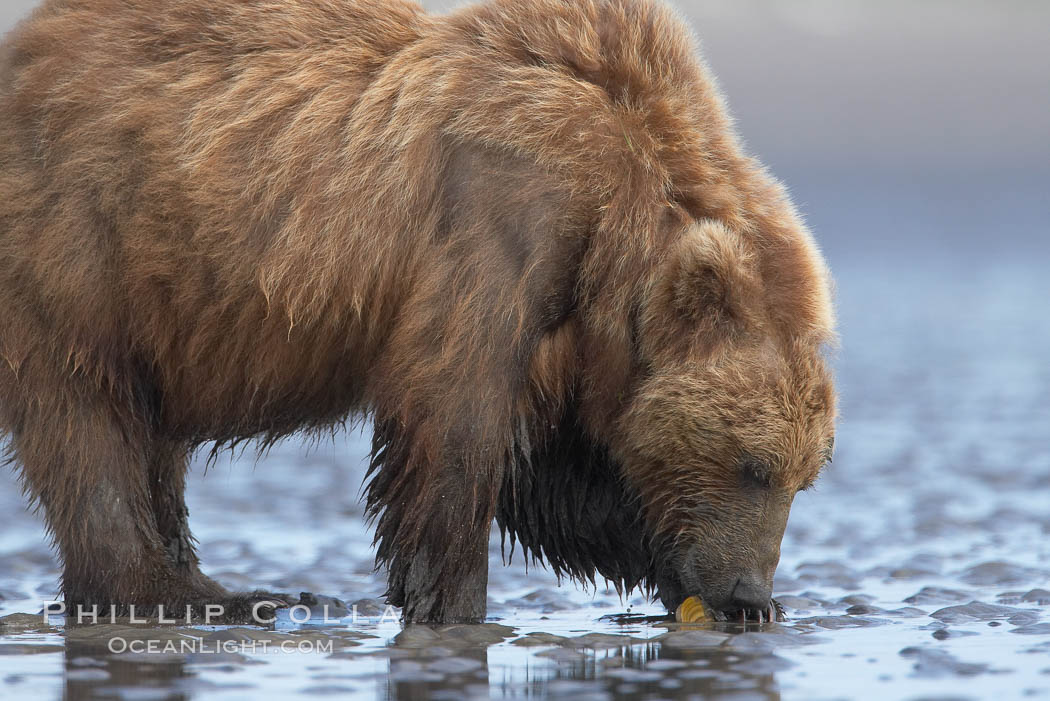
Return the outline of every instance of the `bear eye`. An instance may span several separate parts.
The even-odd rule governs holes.
[[[748,485],[766,488],[772,486],[772,479],[773,475],[771,467],[768,463],[748,454],[744,454],[739,461],[739,468],[742,480]]]

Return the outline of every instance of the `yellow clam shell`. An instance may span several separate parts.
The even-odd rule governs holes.
[[[684,600],[676,610],[675,614],[677,622],[684,623],[689,623],[706,622],[714,620],[708,613],[701,599],[695,596],[691,596]]]

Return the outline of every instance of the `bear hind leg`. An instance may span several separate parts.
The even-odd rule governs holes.
[[[133,416],[121,414],[109,397],[87,391],[81,395],[66,383],[39,384],[31,402],[23,402],[12,423],[11,442],[15,461],[20,464],[23,482],[29,494],[39,502],[63,564],[62,589],[69,615],[96,610],[106,615],[112,608],[126,616],[134,605],[136,615],[156,615],[162,605],[166,618],[185,619],[187,608],[195,618],[201,618],[209,604],[223,607],[215,622],[249,621],[257,602],[270,599],[261,593],[234,595],[199,573],[186,526],[180,479],[176,489],[157,491],[149,480],[162,478],[159,463],[152,467],[152,437],[147,427]],[[282,600],[259,609],[259,618],[269,618]],[[157,506],[174,518],[159,522]]]
[[[185,502],[185,483],[188,466],[188,449],[184,446],[164,440],[156,440],[152,444],[148,461],[147,475],[151,509],[161,544],[173,569],[190,580],[201,595],[219,598],[225,595],[225,589],[201,573],[194,540],[190,531],[188,521],[188,509]]]
[[[148,437],[144,428],[120,419],[104,400],[76,395],[66,387],[41,396],[24,412],[11,444],[28,492],[40,503],[63,564],[62,589],[71,612],[80,604],[88,609],[96,605],[106,611],[111,604],[123,611],[130,605],[141,607],[157,604],[156,597],[177,581],[160,540],[150,502],[146,471]]]
[[[152,510],[160,538],[169,562],[180,578],[188,582],[194,594],[191,598],[201,602],[223,605],[222,620],[250,622],[257,619],[261,621],[271,619],[274,609],[293,603],[294,597],[262,591],[232,593],[201,572],[195,545],[188,523],[188,510],[185,500],[185,486],[189,460],[189,449],[184,445],[164,440],[156,440],[153,444],[148,465],[149,490]],[[257,612],[253,610],[256,604],[263,604]]]

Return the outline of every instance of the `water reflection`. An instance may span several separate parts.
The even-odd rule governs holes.
[[[147,657],[132,654],[116,655],[110,654],[104,641],[78,641],[67,640],[65,656],[65,686],[63,696],[67,701],[85,701],[103,698],[134,698],[173,701],[187,701],[193,694],[180,690],[180,681],[191,678],[192,674],[187,671],[184,658],[177,656],[165,656],[155,655]]]
[[[677,649],[651,642],[604,650],[583,652],[579,660],[566,661],[541,672],[528,681],[526,688],[537,696],[585,695],[591,693],[611,696],[615,699],[631,699],[650,698],[654,695],[697,696],[705,698],[717,698],[724,695],[736,696],[745,691],[753,698],[779,699],[780,695],[773,668],[789,664],[781,659],[778,664],[770,664],[770,656],[757,656],[718,649]],[[521,696],[521,687],[516,684],[502,685],[494,681],[492,690],[495,697],[511,698]]]
[[[269,640],[272,647],[299,632],[319,640],[330,633],[318,631],[281,632],[243,629],[204,631],[196,629],[103,626],[68,629],[66,636],[63,698],[72,701],[105,698],[184,700],[234,691],[275,692],[271,685],[289,677],[298,677],[296,691],[316,693],[365,692],[384,698],[402,700],[571,696],[575,698],[638,699],[659,696],[718,698],[746,693],[749,698],[780,699],[776,673],[792,664],[770,651],[770,645],[740,644],[750,636],[777,637],[775,625],[761,633],[709,628],[672,629],[650,640],[612,632],[566,637],[536,632],[529,634],[496,623],[478,626],[409,627],[386,642],[338,648],[331,655],[252,655],[219,652],[180,654],[112,653],[111,639],[169,641],[192,635],[212,643],[223,640]],[[368,659],[377,662],[368,673]]]
[[[542,633],[514,637],[510,644],[494,647],[463,642],[465,636],[484,640],[487,626],[442,628],[408,629],[392,646],[387,679],[383,692],[390,699],[410,699],[481,697],[508,698],[560,696],[583,698],[641,699],[657,695],[717,697],[745,692],[751,698],[780,699],[775,673],[792,664],[769,651],[771,644],[761,645],[759,652],[739,649],[733,642],[774,632],[775,626],[766,626],[764,633],[748,632],[739,627],[673,629],[656,639],[642,640],[626,635],[599,632],[567,639]]]

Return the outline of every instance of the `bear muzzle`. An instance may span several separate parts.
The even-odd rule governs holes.
[[[766,622],[786,620],[782,608],[773,598],[773,567],[730,567],[720,571],[704,566],[713,560],[693,550],[687,560],[691,564],[681,568],[673,574],[667,572],[658,582],[659,597],[669,612],[674,612],[679,622]]]

